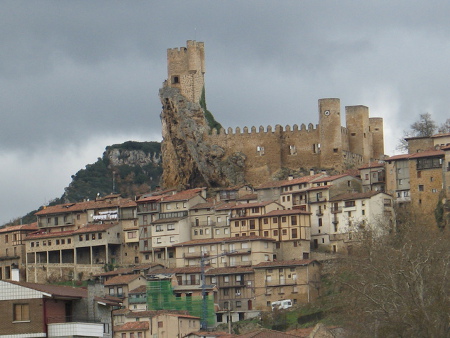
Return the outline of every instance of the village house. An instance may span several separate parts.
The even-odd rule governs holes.
[[[329,241],[328,248],[333,252],[344,252],[350,249],[353,242],[359,240],[358,233],[366,229],[371,229],[375,235],[380,235],[391,226],[393,225],[395,214],[394,216],[393,200],[392,196],[379,191],[371,191],[362,193],[347,193],[336,196],[330,199],[330,205],[332,205],[331,216],[331,222],[326,222],[331,225],[329,229],[324,229],[329,235]]]
[[[200,266],[200,262],[202,257],[213,267],[251,266],[260,262],[273,260],[274,250],[274,240],[270,238],[254,236],[240,236],[227,238],[209,239],[189,241],[175,245],[176,251],[176,261],[177,267],[181,267]]]
[[[88,289],[33,283],[8,281],[0,281],[0,307],[3,312],[0,328],[0,336],[5,337],[106,337],[112,337],[112,331],[111,312],[113,307],[120,306],[120,302],[111,298],[98,296],[95,290],[95,285],[91,285]]]
[[[25,260],[26,254],[25,237],[30,233],[38,230],[37,223],[11,226],[0,229],[0,248],[0,280],[7,280],[12,279],[19,280],[26,280],[26,275]],[[13,271],[16,271],[20,274],[13,279]]]
[[[403,154],[390,157],[385,160],[386,176],[386,192],[391,195],[394,199],[396,204],[400,207],[404,207],[410,204],[411,200],[410,181],[409,160],[410,154]]]
[[[384,161],[375,161],[358,168],[359,169],[362,182],[362,192],[373,191],[377,191],[386,192],[386,177],[385,166]]]
[[[262,262],[252,267],[254,271],[254,285],[255,303],[254,305],[255,309],[269,311],[271,307],[272,302],[290,299],[293,305],[298,304],[306,304],[316,299],[320,294],[320,274],[321,264],[315,260],[291,260],[285,261]]]
[[[145,277],[139,274],[131,274],[129,275],[124,275],[116,276],[104,282],[104,286],[105,290],[109,296],[114,297],[121,299],[124,307],[129,307],[129,291],[134,290],[140,286],[146,285],[147,281]]]

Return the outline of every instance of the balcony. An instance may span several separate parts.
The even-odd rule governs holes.
[[[203,251],[201,252],[185,253],[183,254],[183,258],[190,259],[196,258],[207,257],[210,255],[209,251]]]
[[[317,210],[316,213],[317,216],[323,216],[323,211],[321,210]]]
[[[342,211],[342,207],[333,207],[331,208],[331,212],[332,214],[341,213]]]
[[[193,221],[195,222],[191,222],[191,226],[194,227],[201,227],[210,226],[214,226],[217,224],[213,221],[207,221],[199,222]]]
[[[145,304],[147,302],[147,298],[143,296],[141,297],[129,297],[128,299],[128,303],[131,304]]]
[[[325,202],[327,201],[327,198],[322,196],[323,197],[311,197],[309,201],[310,203],[314,203]]]
[[[104,326],[103,323],[76,322],[67,322],[65,323],[52,323],[47,325],[48,333],[48,337],[103,337]]]

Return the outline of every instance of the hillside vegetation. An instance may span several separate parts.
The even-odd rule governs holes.
[[[61,196],[52,200],[48,205],[53,205],[71,202],[78,202],[87,199],[94,199],[98,196],[104,196],[113,193],[119,193],[124,197],[128,197],[132,198],[136,195],[152,190],[159,184],[162,173],[161,156],[161,142],[139,142],[129,141],[122,144],[115,144],[107,147],[101,158],[99,157],[95,163],[87,164],[85,168],[80,170],[72,176],[72,181]],[[42,205],[41,208],[31,211],[26,215],[10,222],[4,225],[26,224],[37,221],[34,213],[41,209]]]

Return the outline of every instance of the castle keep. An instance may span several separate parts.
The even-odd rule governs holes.
[[[163,127],[163,159],[164,171],[168,172],[163,178],[163,186],[190,186],[201,183],[188,177],[195,170],[197,176],[206,169],[201,167],[188,173],[178,172],[179,165],[174,162],[174,154],[164,153],[164,143],[180,142],[183,138],[188,142],[205,145],[214,153],[215,166],[213,170],[215,177],[205,178],[205,184],[209,186],[244,183],[259,184],[271,179],[283,168],[294,170],[314,168],[329,169],[339,172],[384,157],[383,118],[370,118],[368,107],[360,105],[345,107],[346,127],[341,126],[341,111],[340,100],[336,98],[325,98],[318,101],[319,122],[316,126],[312,124],[287,126],[239,128],[216,131],[208,128],[206,122],[201,117],[186,110],[187,102],[183,102],[183,110],[178,107],[181,98],[173,100],[174,89],[187,101],[193,110],[201,109],[198,105],[204,85],[205,62],[203,42],[187,41],[187,47],[168,49],[167,55],[168,69],[168,78],[160,92],[163,109],[161,116]],[[167,144],[165,148],[177,153],[175,148],[179,147],[178,156],[187,156],[179,150],[187,151],[186,147],[175,146]],[[193,138],[189,137],[189,128],[196,128],[199,127]],[[184,160],[196,160],[199,154],[190,154]],[[240,174],[230,174],[230,170],[240,171]],[[173,124],[177,125],[178,131],[174,132]],[[190,163],[196,168],[196,163]]]

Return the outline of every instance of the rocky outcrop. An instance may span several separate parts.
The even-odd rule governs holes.
[[[117,167],[123,165],[135,166],[137,165],[142,167],[151,163],[155,164],[159,164],[161,160],[161,154],[157,152],[147,153],[142,150],[131,150],[116,148],[111,148],[106,151],[105,155],[109,160],[110,166]]]
[[[224,159],[225,150],[219,146],[208,143],[206,135],[211,132],[203,110],[199,104],[188,101],[177,88],[165,86],[160,89],[160,99],[163,106],[161,116],[163,141],[162,146],[163,168],[162,184],[165,188],[172,187],[187,188],[203,186],[210,187],[216,187],[232,185],[243,183],[244,175],[245,155],[237,153]]]

